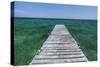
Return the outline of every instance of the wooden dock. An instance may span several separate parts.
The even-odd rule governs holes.
[[[62,63],[77,62],[84,62],[88,61],[86,57],[83,53],[81,49],[80,48],[77,43],[71,35],[68,30],[64,25],[56,25],[51,33],[47,39],[43,44],[43,45],[40,50],[39,49],[37,55],[35,55],[35,56],[30,64],[42,64],[57,63]]]

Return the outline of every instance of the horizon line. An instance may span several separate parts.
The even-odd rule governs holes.
[[[78,20],[98,20],[96,19],[86,19],[74,18],[51,18],[39,17],[15,17],[11,16],[11,18],[29,18],[42,19],[71,19],[75,20],[73,19]]]

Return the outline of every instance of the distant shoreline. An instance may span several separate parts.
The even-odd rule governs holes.
[[[97,21],[97,19],[71,19],[59,18],[39,18],[27,17],[10,17],[12,18],[25,19],[42,19],[55,20],[89,20],[92,21],[90,20]]]

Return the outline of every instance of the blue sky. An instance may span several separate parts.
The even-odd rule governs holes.
[[[35,18],[33,17],[38,18],[57,18],[72,19],[97,19],[97,7],[95,6],[86,6],[72,5],[57,4],[40,3],[28,2],[18,2],[16,1],[14,6],[15,10],[14,11],[15,17],[31,17]]]

